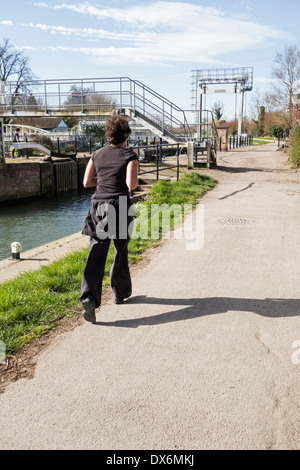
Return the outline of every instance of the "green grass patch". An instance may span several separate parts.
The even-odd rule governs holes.
[[[294,131],[293,139],[292,154],[291,160],[294,167],[299,167],[300,165],[300,127],[297,127]]]
[[[269,138],[253,138],[253,145],[261,145],[270,143],[274,142],[274,138],[273,140]]]
[[[88,252],[86,248],[71,253],[49,265],[44,266],[37,270],[28,272],[20,275],[14,279],[0,284],[0,339],[5,345],[7,357],[19,351],[23,346],[56,326],[58,319],[67,316],[73,316],[75,308],[79,306],[81,278]],[[131,240],[129,246],[129,260],[131,264],[138,262],[146,249],[157,245],[164,232],[163,222],[160,217],[155,221],[159,226],[155,232],[159,234],[157,239],[151,239],[154,222],[151,211],[154,205],[160,206],[164,204],[177,205],[189,204],[192,209],[201,196],[207,191],[213,188],[216,182],[210,177],[196,173],[185,174],[178,182],[160,181],[155,184],[149,198],[143,203],[136,204],[137,215],[134,232],[138,235],[137,227],[143,225],[148,235],[143,238],[136,237]],[[113,261],[113,243],[111,243],[108,255],[103,285],[104,289],[109,283],[109,271]],[[172,214],[169,228],[173,229],[177,222],[176,214]]]

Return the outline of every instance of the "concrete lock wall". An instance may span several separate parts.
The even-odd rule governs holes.
[[[50,196],[54,194],[55,190],[55,185],[54,176],[53,165],[50,163],[46,162],[44,163],[40,163],[40,195],[41,197]]]
[[[86,167],[89,160],[89,158],[87,157],[80,157],[82,158],[77,158],[78,183],[78,187],[79,189],[83,189],[83,180]]]
[[[88,159],[83,157],[76,162],[57,163],[47,162],[39,162],[13,163],[0,165],[0,202],[11,201],[15,201],[23,199],[31,199],[50,196],[60,191],[65,191],[69,189],[83,188],[82,182],[85,169]],[[59,164],[60,168],[56,168]]]
[[[0,168],[0,202],[18,199],[40,197],[40,166],[38,163],[28,164],[29,165],[16,164],[2,165]]]

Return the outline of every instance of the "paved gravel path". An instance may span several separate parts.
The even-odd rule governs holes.
[[[270,144],[222,154],[219,159],[219,169],[203,171],[219,180],[219,184],[200,201],[204,211],[204,243],[201,249],[187,250],[187,240],[172,237],[152,252],[150,261],[142,264],[133,274],[133,297],[121,306],[108,301],[97,313],[97,324],[85,323],[53,339],[50,345],[40,353],[34,377],[20,380],[8,386],[0,396],[1,449],[248,449],[299,449],[300,303],[300,184],[300,173],[287,168],[283,154],[276,151],[276,145]]]

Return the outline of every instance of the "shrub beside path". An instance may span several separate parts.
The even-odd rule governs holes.
[[[111,296],[97,313],[97,324],[80,323],[76,328],[55,337],[39,355],[33,377],[21,379],[9,385],[0,396],[1,449],[244,449],[299,449],[300,303],[300,229],[300,173],[287,167],[282,153],[276,151],[276,143],[220,154],[218,168],[203,171],[218,180],[217,186],[199,201],[204,207],[204,246],[198,250],[186,250],[186,240],[172,237],[153,250],[149,259],[133,270],[133,297],[122,305],[114,305]]]

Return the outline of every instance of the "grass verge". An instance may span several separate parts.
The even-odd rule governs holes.
[[[274,142],[274,138],[273,140],[269,138],[253,138],[253,145],[262,145]]]
[[[81,278],[87,255],[89,249],[81,249],[37,270],[28,272],[20,275],[13,280],[0,284],[0,340],[5,346],[6,358],[17,352],[32,340],[39,337],[44,333],[55,327],[59,319],[74,315],[74,309],[79,307],[79,303]],[[216,182],[210,177],[196,173],[190,173],[185,175],[177,182],[160,181],[155,184],[149,197],[145,202],[137,204],[137,216],[142,209],[147,217],[147,225],[148,237],[132,239],[129,245],[129,261],[132,265],[140,260],[145,250],[158,244],[163,232],[162,220],[158,218],[159,228],[159,235],[157,240],[151,238],[151,207],[163,204],[190,204],[193,208],[204,193],[213,188]],[[113,259],[113,244],[111,243],[106,265],[106,269],[103,283],[104,289],[109,283],[109,272]],[[176,218],[172,217],[170,226],[171,230],[176,223]]]

